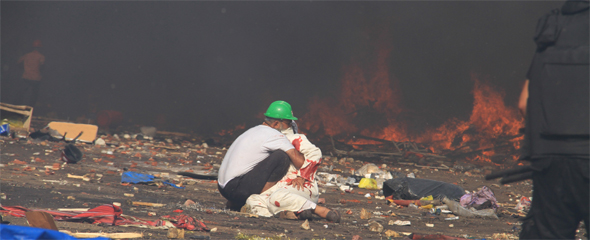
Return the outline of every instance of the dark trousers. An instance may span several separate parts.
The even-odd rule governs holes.
[[[587,233],[589,229],[589,159],[561,157],[554,157],[533,162],[533,167],[540,166],[541,170],[533,172],[533,196],[531,208],[523,222],[520,235],[520,239],[574,239],[578,227],[581,220],[584,220]]]
[[[227,199],[231,204],[227,206],[232,210],[239,211],[244,204],[245,204],[248,197],[253,194],[260,194],[264,186],[267,182],[276,182],[282,179],[286,174],[290,165],[290,159],[284,151],[279,150],[274,152],[273,152],[265,159],[256,165],[252,170],[245,174],[230,180],[222,189],[218,184],[218,188],[223,197]]]
[[[21,105],[25,105],[29,106],[34,107],[38,97],[40,86],[40,81],[24,79],[21,79],[21,83],[17,84],[19,85],[18,90],[14,93],[15,95],[15,100],[14,104]]]

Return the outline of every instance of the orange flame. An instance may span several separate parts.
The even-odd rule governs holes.
[[[455,119],[451,119],[435,130],[431,130],[416,139],[419,142],[435,144],[438,149],[448,149],[453,150],[457,148],[453,146],[461,146],[465,143],[479,139],[479,148],[494,147],[493,141],[502,136],[515,136],[519,134],[519,129],[524,126],[524,119],[521,117],[516,109],[505,106],[503,99],[504,93],[495,90],[489,85],[472,76],[474,79],[474,88],[472,92],[474,97],[474,102],[472,112],[469,121],[462,121]],[[515,138],[510,140],[517,150],[519,147],[520,138]],[[474,128],[476,134],[467,134],[461,135],[470,128]],[[461,136],[461,143],[452,144],[457,136]]]
[[[468,143],[476,142],[477,148],[482,149],[493,147],[496,140],[500,137],[513,137],[518,135],[518,130],[524,126],[524,121],[515,108],[506,106],[503,100],[504,93],[495,89],[485,82],[472,75],[474,86],[472,92],[474,101],[471,115],[469,120],[465,121],[454,118],[448,120],[438,128],[425,130],[422,134],[410,135],[407,130],[407,124],[399,121],[396,117],[405,110],[401,107],[401,92],[399,88],[397,79],[389,74],[388,57],[392,49],[387,45],[388,41],[387,34],[383,34],[378,41],[378,50],[374,56],[375,60],[364,68],[362,64],[353,59],[350,64],[344,67],[340,94],[337,101],[315,97],[309,103],[308,112],[302,116],[300,123],[301,127],[313,133],[324,133],[331,136],[356,133],[381,139],[399,142],[408,141],[422,143],[434,152],[438,152],[442,150],[454,150]],[[374,141],[349,140],[348,144],[355,146],[374,143]],[[477,157],[488,162],[495,151],[486,151]],[[363,116],[369,116],[369,123],[377,123],[359,130],[359,126],[367,126],[367,122],[357,123],[363,120]],[[511,139],[515,149],[519,148],[521,137]],[[378,124],[379,118],[385,118],[384,122]]]

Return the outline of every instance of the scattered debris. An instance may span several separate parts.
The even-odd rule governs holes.
[[[166,204],[157,203],[141,202],[134,201],[133,203],[132,201],[132,205],[138,206],[142,206],[157,207],[162,207],[166,205]]]
[[[379,223],[375,221],[370,221],[368,224],[369,230],[375,232],[379,232],[379,233],[383,231],[384,227]]]
[[[458,199],[466,193],[462,188],[453,184],[428,179],[410,178],[395,178],[385,182],[383,186],[383,196],[393,196],[394,199],[402,199],[406,200],[419,199],[431,195],[435,198],[446,197],[453,199]]]
[[[310,230],[309,220],[308,222],[307,218],[301,226],[302,229],[306,230]]]
[[[183,229],[173,228],[169,228],[167,233],[167,237],[170,239],[184,239],[185,230]]]
[[[487,217],[491,218],[498,219],[498,217],[495,213],[493,209],[487,209],[479,210],[471,209],[467,209],[461,206],[459,203],[449,199],[445,197],[443,201],[449,208],[453,213],[460,216],[469,217]]]
[[[394,220],[392,224],[388,224],[391,225],[406,226],[410,226],[411,224],[411,222],[409,221],[396,220],[395,222]]]
[[[388,230],[384,232],[385,236],[387,236],[389,238],[398,238],[402,236],[397,232],[392,230]]]
[[[30,211],[25,213],[26,218],[29,224],[29,226],[34,227],[43,228],[45,229],[58,230],[57,226],[56,225],[52,216],[48,213],[40,211]]]
[[[372,213],[363,208],[362,209],[360,213],[360,218],[363,219],[370,219],[372,217]]]
[[[48,124],[48,128],[57,131],[60,135],[79,136],[76,138],[80,141],[90,143],[94,142],[97,136],[98,126],[89,124],[83,124],[64,122],[51,122]],[[64,137],[64,140],[72,140],[75,138],[70,138]]]
[[[143,233],[101,233],[103,232],[98,233],[94,233],[72,232],[65,230],[60,230],[60,232],[62,232],[77,238],[91,238],[104,237],[114,239],[119,239],[138,238],[142,238],[144,237]]]

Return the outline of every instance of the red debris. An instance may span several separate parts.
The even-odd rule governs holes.
[[[26,162],[15,159],[13,162],[15,164],[22,164],[20,165],[28,164]]]

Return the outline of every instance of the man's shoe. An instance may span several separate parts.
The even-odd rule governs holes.
[[[335,210],[331,210],[326,216],[326,219],[331,222],[338,223],[340,222],[341,218],[340,214],[339,212]]]
[[[242,206],[239,206],[233,202],[228,200],[226,204],[225,208],[233,211],[241,211]]]
[[[308,210],[303,210],[303,211],[297,214],[296,214],[298,219],[301,220],[312,220],[313,216],[313,210],[311,209],[306,209]]]

